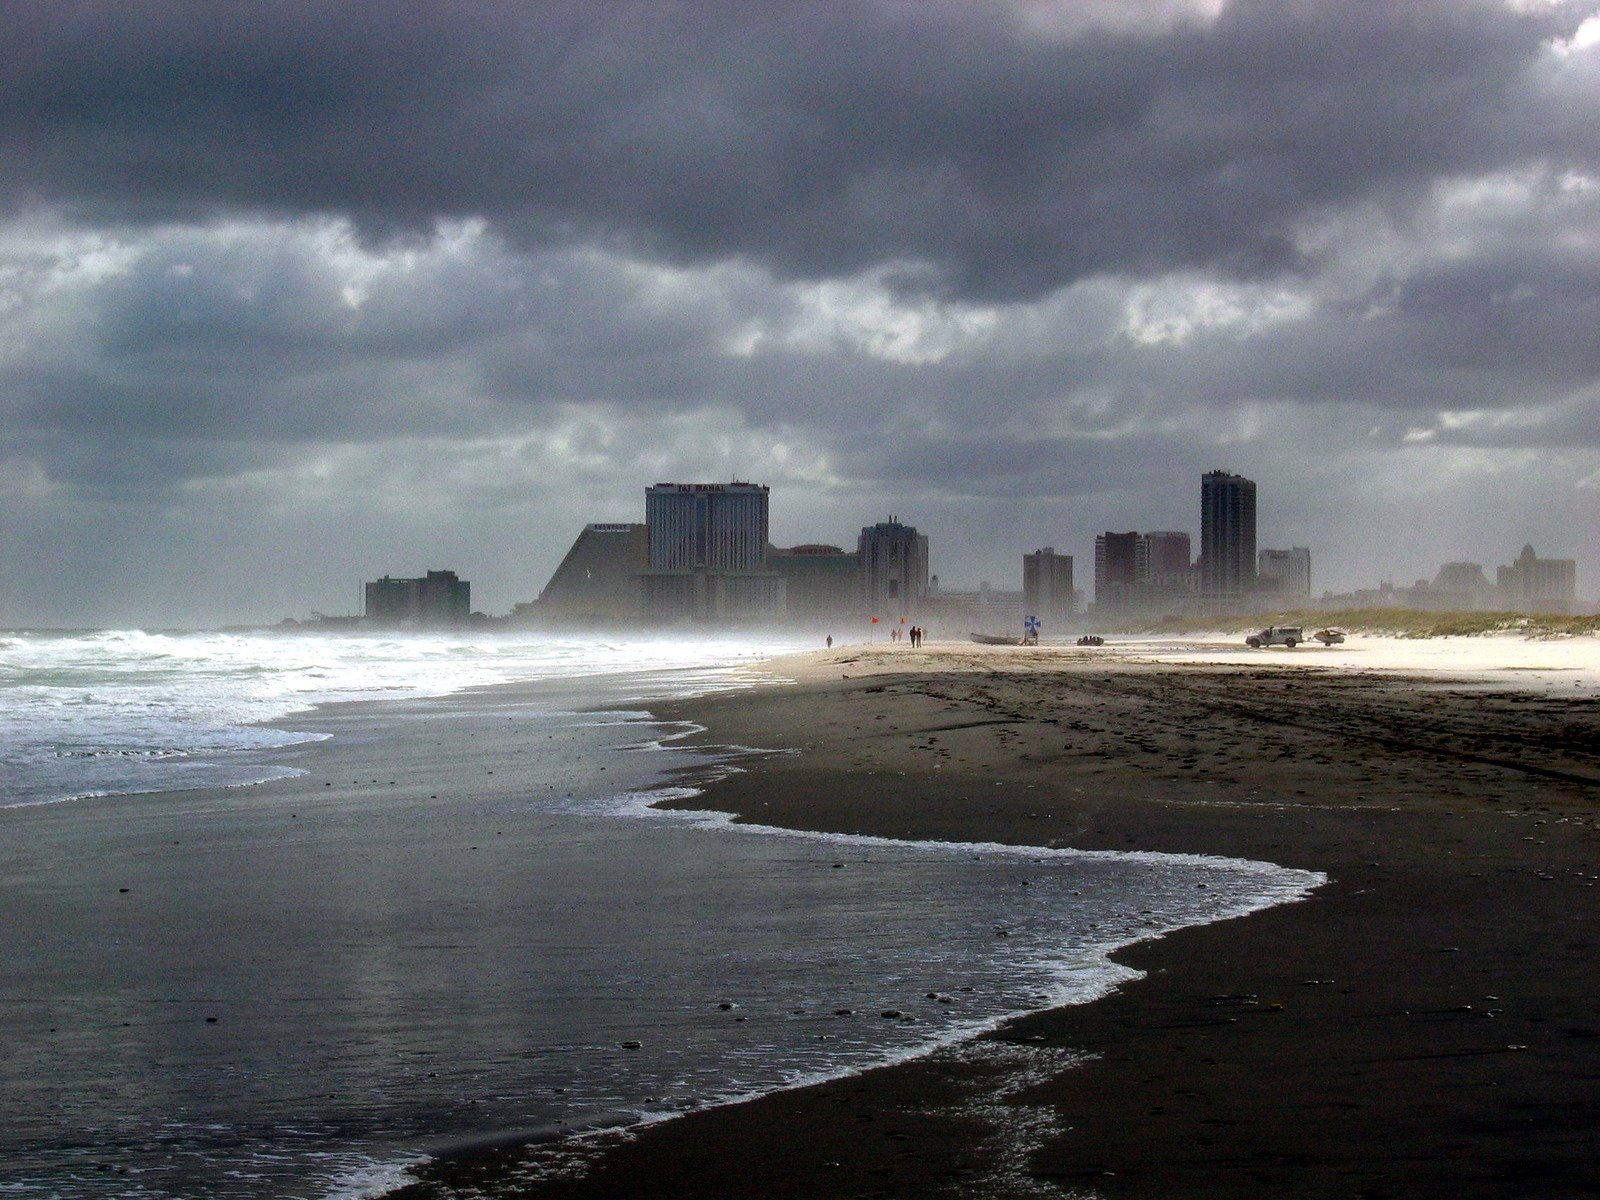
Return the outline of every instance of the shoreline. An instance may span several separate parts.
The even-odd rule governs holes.
[[[838,833],[1227,855],[1328,872],[1329,882],[1302,901],[1185,929],[1115,951],[1114,961],[1145,973],[1099,1001],[1020,1016],[959,1050],[639,1128],[597,1150],[582,1178],[530,1182],[507,1152],[438,1163],[439,1178],[472,1179],[510,1196],[629,1196],[648,1177],[656,1194],[781,1196],[1088,1193],[1111,1196],[1401,1195],[1412,1196],[1591,1195],[1600,1153],[1600,1042],[1590,970],[1600,951],[1584,907],[1600,865],[1600,747],[1571,730],[1595,731],[1586,696],[1539,698],[1514,686],[1367,671],[1321,672],[1267,658],[1242,667],[1152,663],[1060,652],[1025,660],[936,643],[930,653],[855,646],[773,662],[768,670],[800,682],[654,706],[655,717],[701,725],[690,745],[781,746],[783,729],[804,731],[796,751],[749,759],[676,806],[733,813],[735,820]],[[1210,749],[1224,730],[1253,740]]]

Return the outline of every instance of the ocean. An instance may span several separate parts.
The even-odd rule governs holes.
[[[0,1197],[350,1197],[379,1195],[406,1180],[405,1166],[455,1146],[626,1125],[926,1053],[1037,1007],[1090,1000],[1129,976],[1106,956],[1127,942],[1301,897],[1318,877],[1265,864],[1140,853],[1099,853],[813,835],[730,824],[715,814],[656,811],[650,801],[737,765],[750,748],[682,749],[684,732],[650,717],[653,701],[749,685],[748,666],[792,644],[729,640],[98,632],[0,635],[0,1127]]]

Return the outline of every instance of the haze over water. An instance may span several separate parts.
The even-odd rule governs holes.
[[[644,803],[667,769],[710,760],[663,747],[664,730],[640,711],[649,698],[735,685],[735,665],[775,647],[661,642],[594,644],[536,639],[177,637],[113,634],[53,639],[13,637],[0,646],[0,721],[36,737],[8,760],[0,833],[0,1151],[7,1197],[332,1196],[381,1189],[407,1160],[462,1141],[634,1120],[904,1056],[1043,1003],[1091,997],[1123,976],[1103,952],[1137,937],[1299,896],[1315,878],[1261,864],[899,843],[731,828],[714,817],[653,812]],[[364,693],[384,700],[297,713],[278,731],[241,723]],[[271,778],[260,786],[131,792],[187,780],[230,783]]]

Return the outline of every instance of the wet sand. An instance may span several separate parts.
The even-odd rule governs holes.
[[[1098,1003],[1031,1014],[972,1046],[841,1081],[679,1118],[600,1147],[577,1177],[533,1180],[537,1156],[515,1147],[441,1161],[437,1176],[492,1185],[494,1194],[563,1197],[1101,1196],[1106,1197],[1594,1197],[1600,1192],[1600,702],[1590,688],[1528,690],[1500,681],[1322,667],[1314,654],[1265,654],[1247,666],[1157,664],[1107,651],[993,649],[935,644],[925,650],[848,647],[773,664],[795,682],[662,708],[660,716],[703,724],[698,742],[799,750],[751,758],[689,803],[772,825],[889,836],[1230,855],[1326,872],[1330,881],[1307,901],[1141,943],[1115,956],[1147,974]]]

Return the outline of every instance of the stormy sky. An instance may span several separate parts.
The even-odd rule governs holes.
[[[894,514],[931,535],[933,568],[948,586],[1020,586],[1020,554],[1046,544],[1077,555],[1080,586],[1091,584],[1093,535],[1113,529],[1198,529],[1199,475],[1218,466],[1257,479],[1262,546],[1310,545],[1317,592],[1432,576],[1444,560],[1508,563],[1523,546],[1577,561],[1581,599],[1600,587],[1600,0],[949,0],[638,3],[370,0],[10,0],[0,23],[0,624],[220,623],[356,610],[361,579],[449,567],[473,581],[475,607],[496,613],[536,594],[584,521],[640,520],[648,483],[744,479],[771,484],[773,540],[852,543],[861,526]]]

